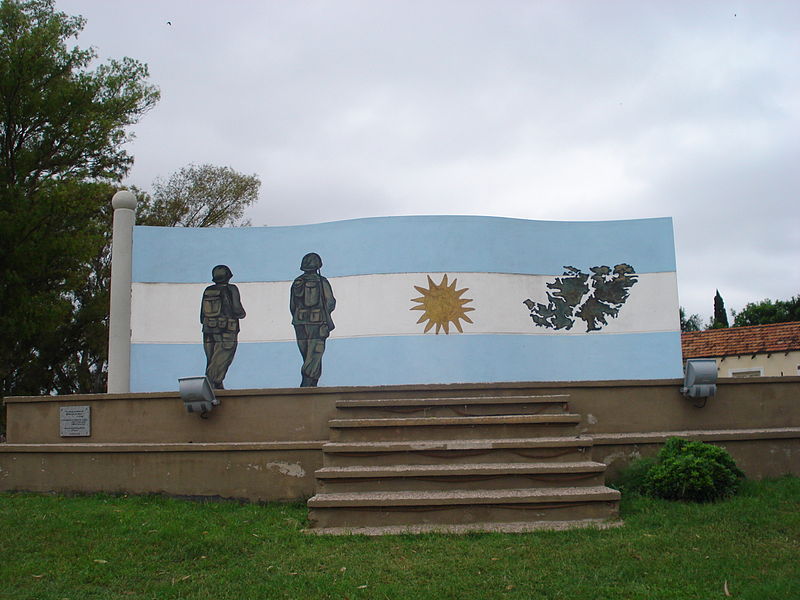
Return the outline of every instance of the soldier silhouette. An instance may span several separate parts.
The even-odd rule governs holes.
[[[200,315],[202,327],[204,349],[207,359],[206,376],[214,389],[223,389],[223,381],[234,357],[238,343],[239,320],[246,316],[237,286],[228,283],[232,277],[232,272],[227,265],[217,265],[212,270],[213,285],[207,287],[203,293]]]
[[[304,273],[294,280],[291,289],[289,306],[296,335],[297,344],[304,361],[301,370],[302,378],[301,387],[316,387],[322,370],[322,358],[325,348],[326,339],[334,328],[331,312],[335,309],[336,303],[331,287],[327,279],[319,274],[323,259],[316,253],[308,253],[303,257],[300,268]]]

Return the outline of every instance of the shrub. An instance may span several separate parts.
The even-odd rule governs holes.
[[[673,437],[667,440],[658,455],[656,463],[650,468],[645,477],[644,490],[648,495],[673,500],[686,500],[698,502],[710,502],[733,495],[737,490],[744,475],[726,451],[710,444]]]
[[[645,486],[649,472],[656,463],[655,457],[646,457],[634,460],[621,471],[611,487],[613,487],[624,493],[646,494]]]

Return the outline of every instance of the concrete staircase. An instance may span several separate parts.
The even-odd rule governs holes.
[[[618,514],[619,493],[604,485],[605,464],[591,461],[592,440],[577,433],[580,416],[569,412],[567,395],[483,396],[455,397],[366,399],[338,400],[336,418],[330,420],[331,441],[323,446],[324,466],[316,472],[317,494],[308,500],[310,532],[326,534],[361,533],[365,534],[414,533],[433,531],[520,531],[614,524]]]

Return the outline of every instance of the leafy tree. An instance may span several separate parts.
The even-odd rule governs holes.
[[[39,331],[37,340],[30,344],[32,351],[29,360],[15,370],[15,389],[34,390],[25,393],[84,393],[105,391],[105,370],[107,353],[111,231],[112,215],[109,199],[117,189],[113,185],[98,183],[83,183],[78,186],[81,202],[85,210],[81,224],[82,232],[94,254],[73,268],[80,276],[61,294],[62,316],[49,331]]]
[[[230,168],[205,164],[185,166],[165,180],[159,178],[154,182],[152,197],[147,196],[141,197],[141,206],[137,220],[138,224],[149,225],[196,227],[247,226],[251,223],[243,217],[245,210],[257,200],[261,183],[257,175],[244,175]]]
[[[743,326],[760,325],[796,321],[800,321],[800,295],[791,297],[789,300],[784,301],[780,300],[772,301],[768,299],[753,303],[748,303],[742,311],[737,313],[733,312],[734,319],[733,324],[734,327]]]
[[[66,45],[83,29],[84,19],[55,11],[53,0],[1,0],[0,5],[0,279],[0,332],[0,375],[2,395],[46,393],[60,389],[54,361],[67,345],[63,329],[75,321],[77,308],[92,276],[92,263],[106,241],[96,217],[108,198],[99,185],[121,179],[133,161],[122,146],[130,137],[126,130],[158,101],[158,91],[147,83],[147,66],[131,59],[112,60],[89,69],[96,52]]]
[[[700,331],[702,328],[702,317],[698,314],[693,314],[687,317],[684,308],[680,306],[679,310],[680,326],[682,332],[687,332]]]
[[[711,329],[728,328],[729,325],[723,299],[717,289],[714,299],[714,314],[713,319],[709,327]]]
[[[61,394],[76,393],[97,393],[106,391],[107,378],[111,259],[111,236],[113,217],[110,199],[118,187],[96,184],[91,189],[90,204],[95,210],[86,222],[100,242],[92,258],[84,265],[84,277],[73,293],[74,310],[71,319],[59,326],[55,337],[61,342],[47,357],[46,363],[50,366],[50,380],[47,373],[37,372],[33,376],[41,381],[51,381],[50,390]],[[131,188],[137,197],[136,224],[155,226],[198,226],[247,225],[241,214],[258,196],[260,181],[256,175],[246,176],[230,168],[205,165],[200,167],[187,167],[172,175],[167,181],[181,181],[189,172],[195,181],[205,182],[202,190],[195,192],[190,190],[179,201],[167,195],[170,187],[156,182],[153,198],[142,190]]]
[[[125,129],[139,120],[140,116],[154,105],[159,96],[156,89],[145,83],[148,73],[146,66],[132,59],[112,60],[92,70],[87,69],[96,56],[94,50],[68,49],[65,41],[78,35],[85,24],[83,17],[72,17],[55,11],[53,0],[3,1],[0,5],[0,97],[2,101],[3,117],[0,139],[2,154],[0,161],[0,186],[17,186],[24,192],[36,191],[47,179],[117,179],[127,171],[133,160],[121,146],[130,138]]]

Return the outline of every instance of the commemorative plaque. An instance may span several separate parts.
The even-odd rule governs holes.
[[[91,429],[90,406],[62,406],[60,409],[60,437],[89,437],[91,434]]]

